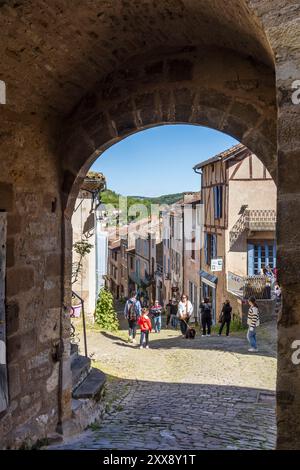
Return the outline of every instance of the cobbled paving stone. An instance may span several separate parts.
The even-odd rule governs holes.
[[[264,331],[260,343],[260,352],[254,355],[249,353],[244,331],[228,338],[215,336],[208,338],[201,338],[199,333],[194,341],[181,339],[178,331],[164,330],[159,334],[151,334],[150,350],[141,350],[127,343],[124,336],[120,337],[96,332],[89,332],[89,348],[101,369],[108,374],[105,397],[107,404],[107,410],[101,422],[61,445],[48,447],[51,449],[143,449],[156,450],[249,449],[274,449],[276,439],[275,404],[276,359],[275,353],[271,346]]]

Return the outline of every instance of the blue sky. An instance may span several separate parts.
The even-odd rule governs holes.
[[[113,190],[123,195],[136,195],[153,197],[168,194],[189,191],[198,191],[200,187],[200,176],[194,173],[192,166],[236,144],[236,140],[225,134],[205,127],[189,125],[165,125],[139,132],[112,146],[101,155],[92,166],[92,170],[102,172],[106,176],[108,188]]]

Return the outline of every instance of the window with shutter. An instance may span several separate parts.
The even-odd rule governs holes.
[[[217,236],[218,235],[214,234],[210,237],[212,237],[212,244],[211,242],[212,250],[212,258],[216,258],[217,256]]]
[[[215,219],[219,219],[222,218],[223,208],[223,187],[220,185],[213,187],[214,201],[214,217]]]
[[[248,274],[249,276],[253,276],[254,274],[254,262],[255,264],[254,255],[254,245],[252,244],[248,244]]]
[[[204,242],[204,248],[205,260],[206,264],[209,264],[208,255],[208,235],[209,234],[205,233]]]
[[[222,218],[223,206],[223,188],[224,187],[220,186],[218,188],[218,218]]]
[[[214,186],[213,188],[214,204],[214,218],[217,219],[218,219],[218,186]]]

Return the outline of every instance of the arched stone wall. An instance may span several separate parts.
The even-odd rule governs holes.
[[[292,82],[299,78],[299,2],[295,0],[273,0],[271,8],[269,0],[152,0],[81,1],[53,0],[49,1],[29,0],[16,2],[0,2],[1,50],[1,77],[7,84],[7,104],[0,107],[0,209],[8,211],[8,229],[7,304],[8,335],[10,407],[0,419],[0,433],[3,443],[13,443],[18,435],[21,442],[29,434],[42,438],[43,430],[35,419],[44,414],[49,415],[48,433],[70,417],[70,369],[68,361],[68,321],[63,306],[68,285],[63,288],[63,280],[68,278],[68,265],[65,247],[71,246],[70,211],[80,179],[98,153],[125,136],[144,128],[162,123],[185,122],[211,126],[233,135],[261,157],[274,176],[277,169],[275,135],[278,122],[278,243],[284,299],[283,313],[279,328],[278,395],[278,448],[300,448],[300,367],[291,363],[291,343],[300,336],[299,222],[299,177],[300,131],[299,108],[291,103]],[[53,347],[63,339],[66,350],[56,364],[51,354]],[[277,92],[278,118],[276,122],[275,88]],[[39,336],[44,327],[46,338]]]
[[[300,78],[300,51],[299,47],[300,29],[299,25],[300,7],[298,0],[292,0],[281,2],[276,0],[272,5],[272,9],[268,9],[268,2],[261,0],[247,0],[247,4],[255,13],[263,26],[266,36],[274,54],[275,62],[278,116],[277,126],[278,164],[278,194],[277,211],[278,215],[277,230],[278,260],[280,267],[279,279],[283,289],[283,305],[282,314],[278,324],[278,363],[277,386],[277,421],[278,431],[277,448],[282,449],[300,449],[300,365],[293,362],[292,358],[294,342],[300,340],[300,305],[299,301],[300,287],[300,273],[298,268],[300,256],[299,236],[300,190],[299,184],[300,166],[300,103],[293,103],[292,96],[294,92],[293,83]]]
[[[82,180],[91,164],[106,148],[133,133],[151,127],[164,124],[185,123],[207,126],[229,134],[246,145],[261,158],[276,179],[276,102],[274,74],[271,67],[255,63],[247,57],[241,57],[232,51],[224,50],[209,50],[203,51],[196,48],[191,51],[184,50],[179,54],[158,55],[143,60],[139,57],[116,72],[107,76],[100,87],[82,99],[74,111],[65,122],[64,135],[61,150],[64,172],[64,189],[68,215],[72,214],[73,204]]]

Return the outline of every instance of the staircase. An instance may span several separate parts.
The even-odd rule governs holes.
[[[103,415],[105,407],[105,402],[101,399],[104,393],[104,387],[106,380],[106,375],[98,369],[92,367],[90,358],[79,354],[78,345],[71,343],[71,351],[70,355],[71,363],[72,385],[72,419],[65,425],[64,432],[64,437],[69,437],[82,431],[96,421],[100,420]]]
[[[91,367],[91,359],[87,357],[78,354],[78,345],[71,344],[71,361],[72,383],[72,395],[74,399],[93,399],[97,401],[100,399],[102,390],[106,380],[105,374],[98,369]]]

